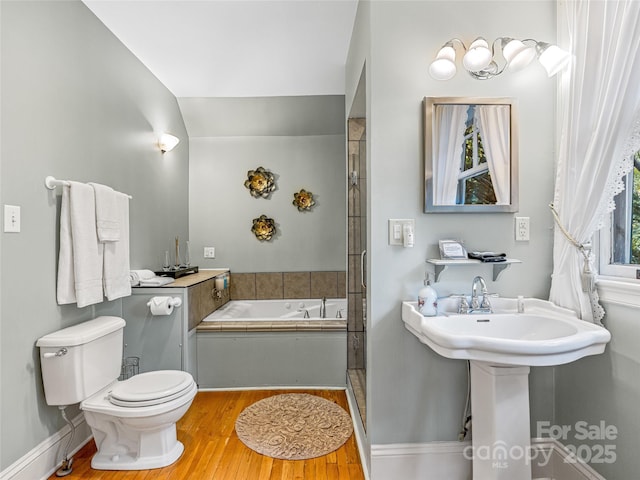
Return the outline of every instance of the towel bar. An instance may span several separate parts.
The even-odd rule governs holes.
[[[47,189],[52,190],[59,186],[66,186],[70,185],[70,182],[66,180],[59,180],[52,176],[47,176],[44,182]],[[126,195],[130,199],[134,198],[130,195]]]

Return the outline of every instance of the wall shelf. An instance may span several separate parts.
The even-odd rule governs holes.
[[[433,266],[433,272],[435,275],[435,282],[438,282],[441,274],[450,266],[473,265],[489,265],[493,267],[493,281],[497,281],[501,275],[503,271],[510,267],[513,263],[522,263],[521,260],[513,259],[508,259],[503,262],[481,262],[480,260],[470,259],[462,259],[458,260],[448,259],[427,259],[426,262]]]

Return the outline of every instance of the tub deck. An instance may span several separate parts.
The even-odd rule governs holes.
[[[284,332],[307,331],[347,331],[347,319],[330,319],[328,320],[271,320],[213,321],[203,321],[197,327],[197,332],[220,332],[224,331],[229,332]]]
[[[319,300],[313,299],[304,299],[300,300],[268,300],[246,301],[231,301],[205,318],[197,327],[197,332],[285,332],[308,331],[340,331],[347,330],[346,307],[346,299],[326,299],[327,318],[319,318]],[[303,318],[305,310],[312,318]],[[337,317],[339,311],[345,318]]]

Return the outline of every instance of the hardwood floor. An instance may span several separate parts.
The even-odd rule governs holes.
[[[92,440],[74,455],[73,472],[65,479],[100,480],[176,480],[194,479],[224,480],[363,480],[364,476],[354,435],[339,449],[325,456],[307,460],[290,461],[274,459],[257,453],[245,446],[237,437],[234,426],[236,419],[243,409],[255,402],[266,397],[283,393],[309,393],[332,401],[349,411],[345,392],[340,390],[251,390],[247,391],[199,392],[188,412],[178,423],[178,438],[185,446],[185,451],[180,459],[172,465],[161,469],[134,471],[100,471],[91,469],[90,462],[96,448]],[[54,473],[50,480],[58,480]]]

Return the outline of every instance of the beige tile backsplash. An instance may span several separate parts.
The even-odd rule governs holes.
[[[310,272],[283,272],[284,286],[284,293],[283,291],[284,298],[291,299],[305,299],[311,297],[310,288]]]
[[[283,291],[283,272],[276,272],[274,273],[255,273],[256,283],[256,299],[261,300],[280,299],[284,298]]]
[[[299,298],[346,298],[346,271],[333,271],[329,272],[319,271],[312,272],[281,272],[239,273],[231,272],[230,287],[231,300],[253,300]]]

